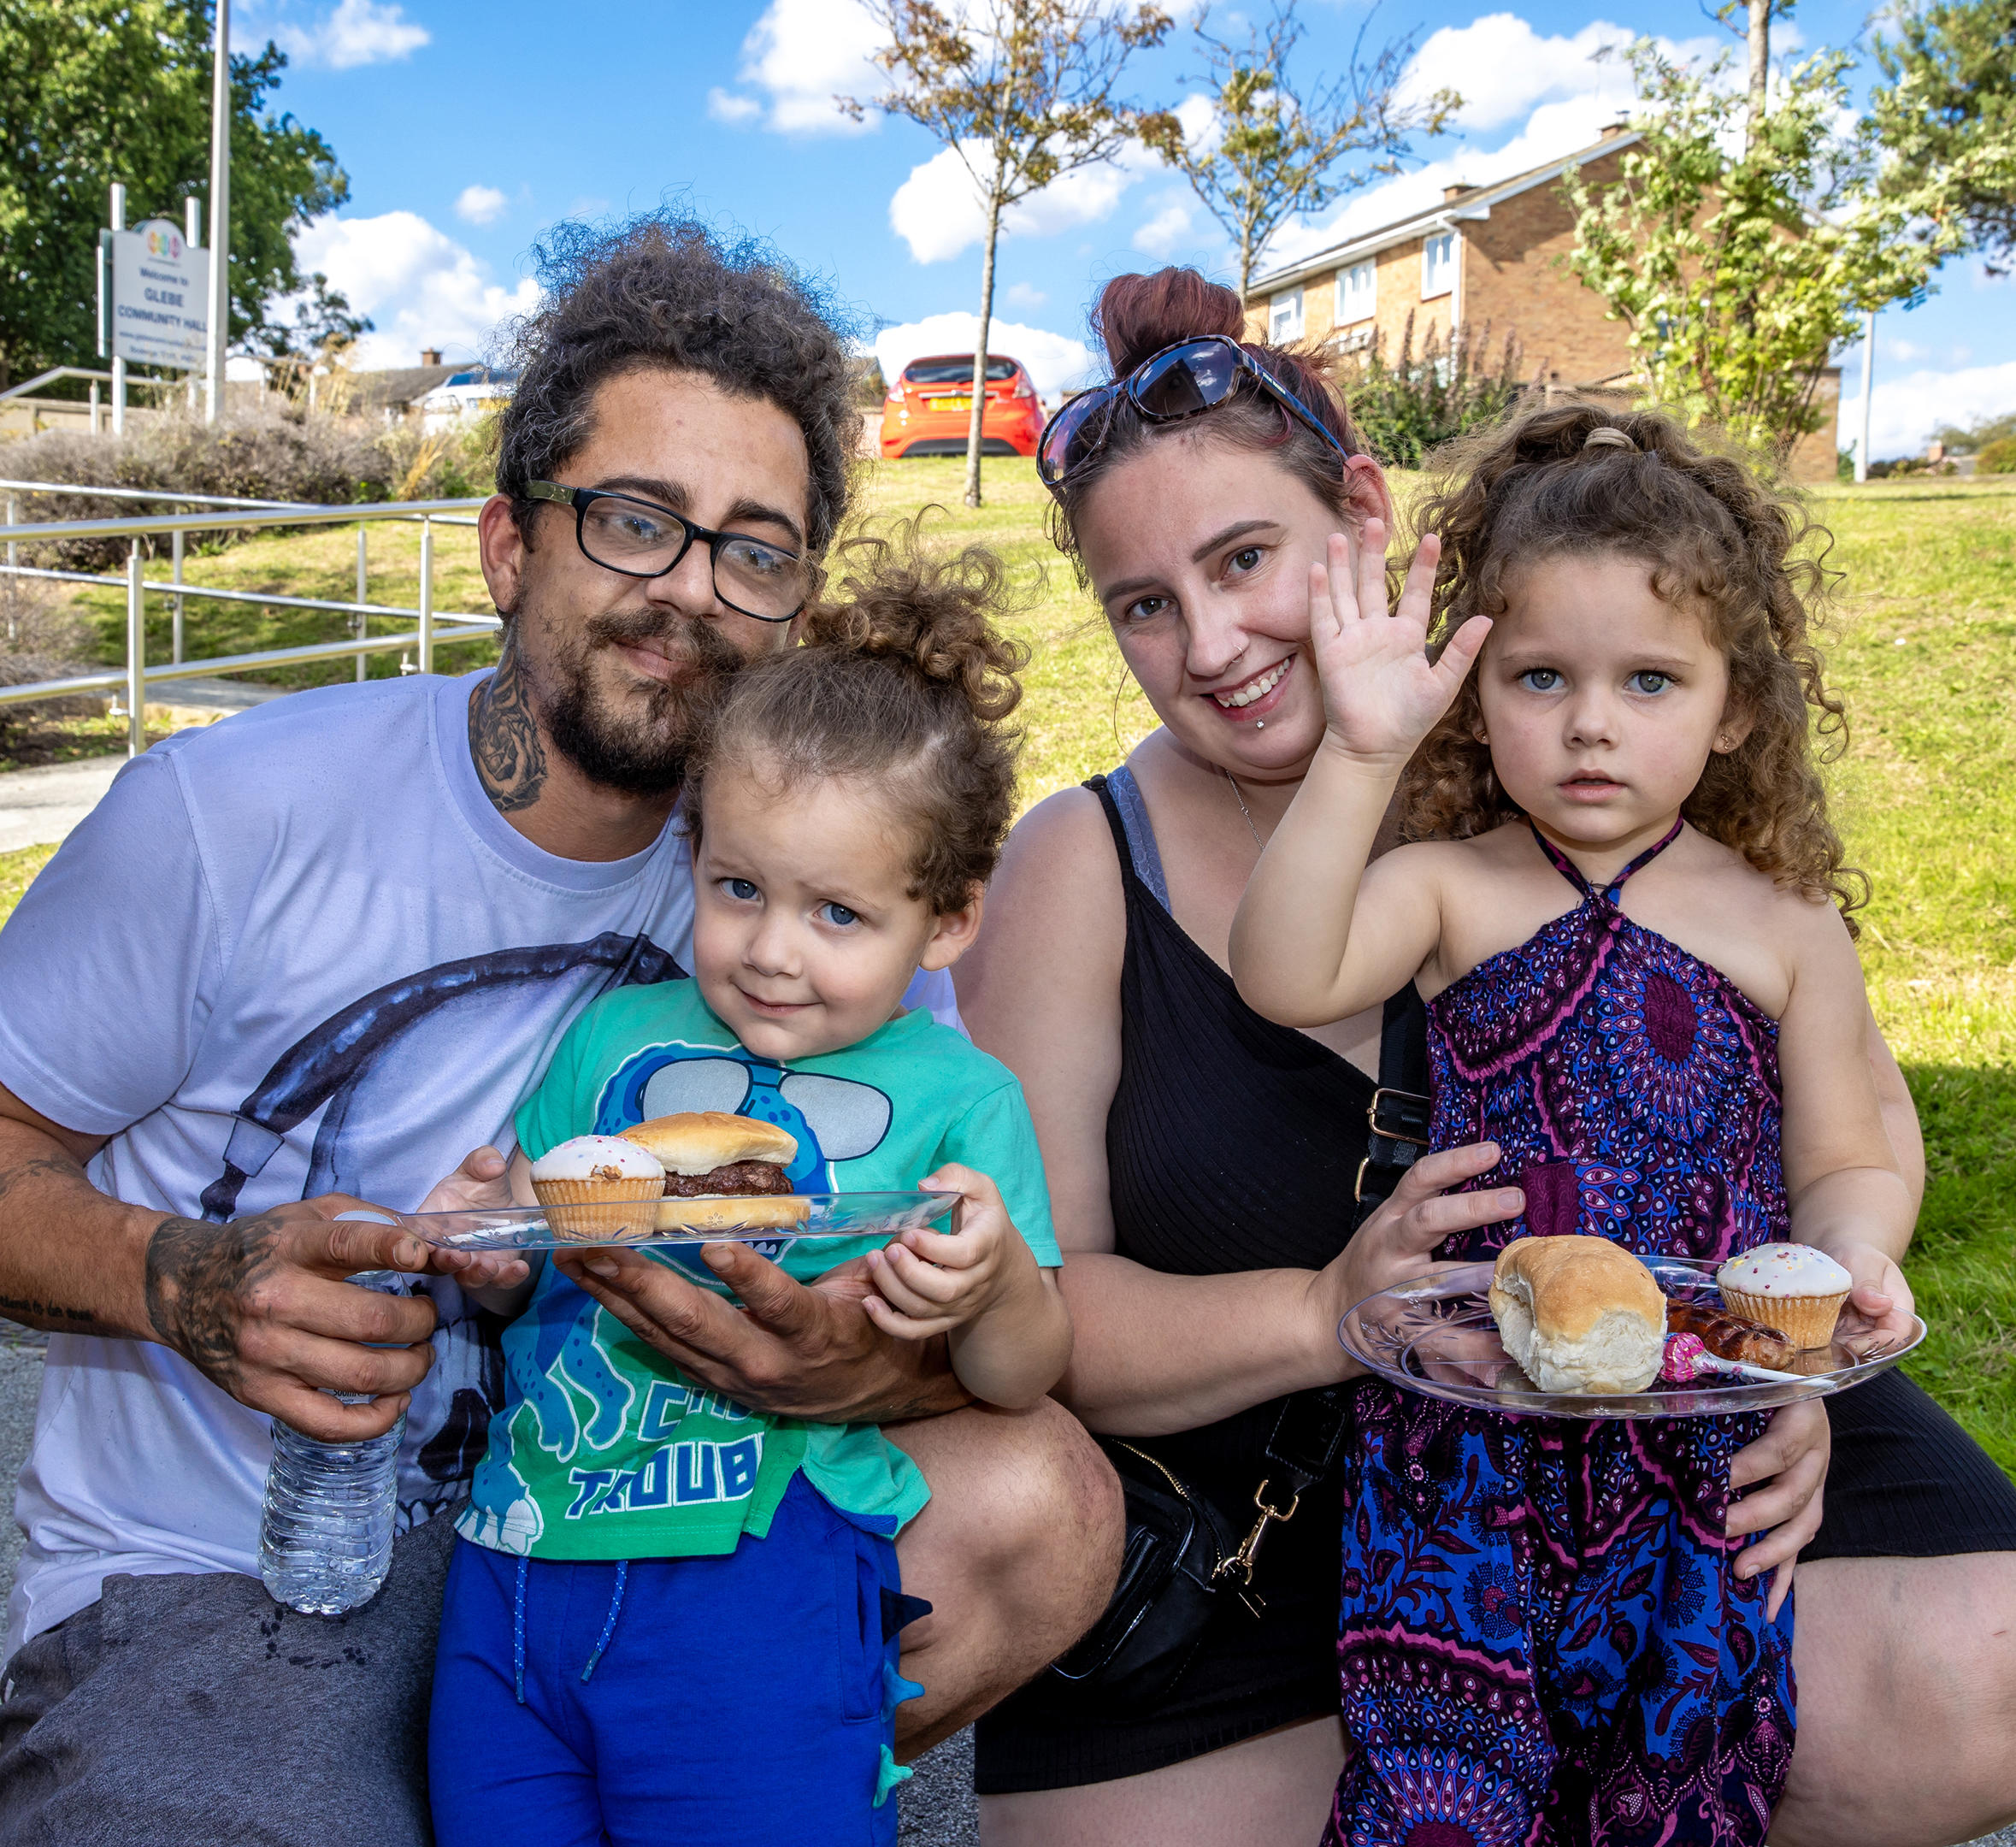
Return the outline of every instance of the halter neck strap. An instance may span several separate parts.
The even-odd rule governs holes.
[[[1671,845],[1681,832],[1684,820],[1677,818],[1665,835],[1625,865],[1599,894],[1577,866],[1546,838],[1529,817],[1529,825],[1538,845],[1551,864],[1586,898],[1600,898],[1602,902],[1615,907],[1624,882]]]

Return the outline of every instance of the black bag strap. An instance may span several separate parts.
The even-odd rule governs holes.
[[[1386,1001],[1382,1016],[1378,1083],[1368,1109],[1368,1151],[1359,1168],[1354,1190],[1357,1224],[1362,1224],[1390,1194],[1429,1140],[1430,1124],[1426,1011],[1412,983]]]
[[[1382,1014],[1378,1083],[1368,1108],[1368,1153],[1360,1165],[1355,1191],[1358,1207],[1354,1224],[1362,1223],[1390,1193],[1428,1139],[1430,1121],[1425,1007],[1412,983],[1387,1000]],[[1226,1559],[1217,1576],[1234,1575],[1250,1589],[1255,1555],[1269,1525],[1293,1517],[1302,1494],[1329,1472],[1348,1425],[1353,1386],[1341,1385],[1292,1394],[1285,1402],[1264,1452],[1271,1471],[1254,1492],[1259,1517],[1236,1552]]]

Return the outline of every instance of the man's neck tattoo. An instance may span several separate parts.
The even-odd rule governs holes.
[[[545,752],[528,696],[514,638],[507,635],[497,670],[469,701],[469,740],[474,762],[486,794],[499,811],[507,815],[529,807],[539,800],[548,771]]]

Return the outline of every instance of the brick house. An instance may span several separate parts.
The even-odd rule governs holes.
[[[1616,177],[1619,156],[1642,137],[1618,124],[1588,147],[1491,186],[1448,186],[1441,205],[1341,241],[1255,279],[1247,302],[1248,338],[1315,343],[1341,352],[1396,349],[1410,311],[1417,353],[1431,333],[1445,351],[1453,333],[1481,337],[1488,326],[1493,351],[1508,333],[1519,343],[1523,367],[1551,390],[1614,392],[1626,388],[1630,363],[1626,328],[1565,264],[1574,241],[1574,214],[1559,175],[1572,166],[1597,185]],[[1801,481],[1835,479],[1835,412],[1839,393],[1839,368],[1829,367],[1816,388],[1821,426],[1795,446],[1789,472]]]

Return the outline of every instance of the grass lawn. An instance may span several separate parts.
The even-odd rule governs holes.
[[[1861,943],[1877,1013],[1907,1074],[1925,1122],[1931,1177],[1908,1272],[1933,1334],[1910,1369],[2016,1474],[2016,480],[1974,482],[1912,481],[1821,491],[1817,509],[1836,535],[1830,560],[1848,578],[1830,652],[1832,680],[1848,701],[1854,745],[1834,774],[1839,812],[1854,857],[1875,881]],[[1022,603],[1016,625],[1035,650],[1025,704],[1024,798],[1031,801],[1117,761],[1153,723],[1096,614],[1045,534],[1046,497],[1027,462],[988,462],[987,506],[975,512],[959,505],[961,462],[936,459],[877,466],[867,487],[870,512],[887,516],[938,503],[946,536],[992,545],[1009,563]],[[354,534],[339,530],[256,541],[189,564],[190,577],[284,593],[346,597],[354,571]],[[323,616],[191,605],[191,657],[316,640],[330,632]],[[437,608],[485,610],[469,532],[449,528],[437,534]],[[373,597],[410,605],[416,592],[417,533],[381,528],[373,538]],[[34,849],[0,858],[0,917],[48,854]],[[108,660],[121,644],[122,605],[109,595],[103,605]],[[301,685],[349,676],[348,664],[333,664],[280,681]],[[445,671],[475,663],[486,644],[442,655]],[[150,649],[168,652],[165,611]],[[374,672],[397,671],[397,656],[378,659]]]

